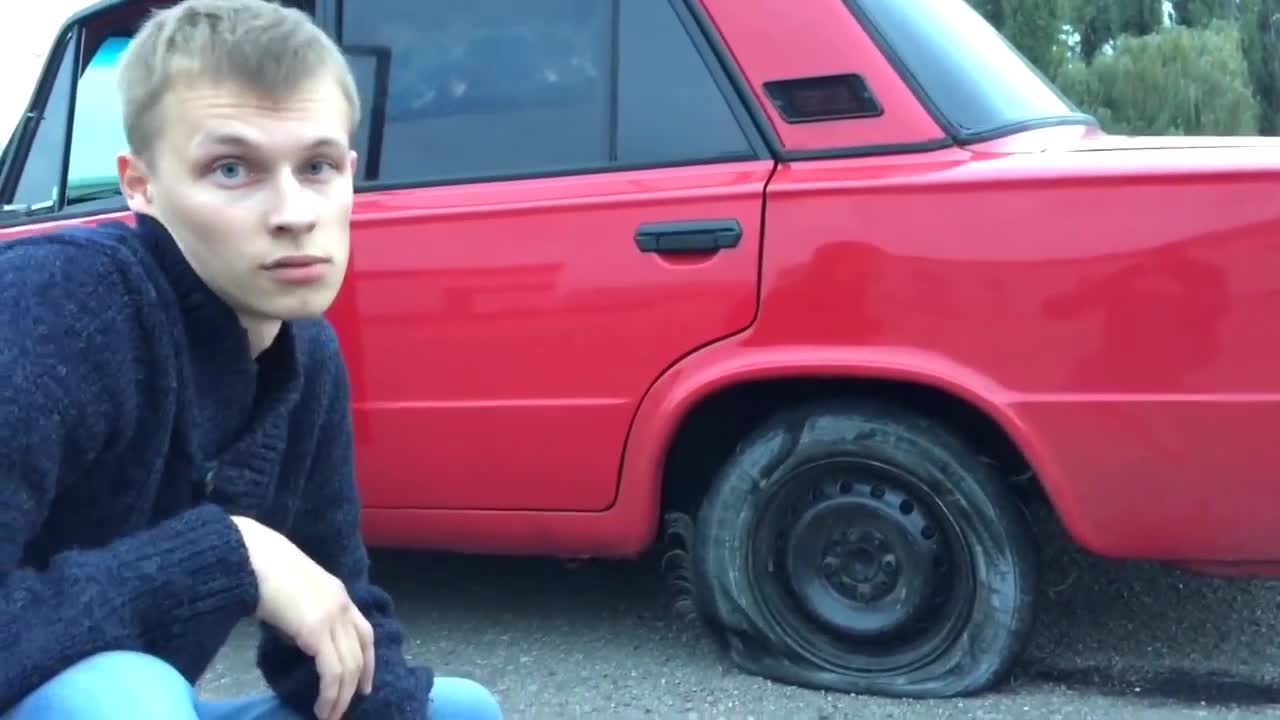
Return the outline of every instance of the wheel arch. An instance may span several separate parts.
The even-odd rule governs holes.
[[[875,399],[908,409],[938,420],[961,433],[975,450],[1021,490],[1039,492],[1035,469],[1005,429],[994,418],[971,403],[928,382],[855,375],[824,375],[820,376],[786,376],[736,383],[701,398],[674,429],[664,460],[662,472],[662,508],[689,511],[704,496],[716,470],[731,453],[743,435],[776,412],[788,407],[841,398]]]
[[[640,492],[655,534],[660,515],[667,510],[691,511],[702,499],[723,459],[732,451],[745,432],[773,412],[800,402],[838,397],[877,397],[927,414],[962,432],[982,457],[998,465],[1005,477],[1016,483],[1021,494],[1047,500],[1059,518],[1069,517],[1057,472],[1035,431],[1021,422],[1014,407],[1016,394],[976,371],[939,356],[912,349],[813,347],[769,347],[719,346],[692,357],[663,376],[642,401],[623,456],[621,496]]]

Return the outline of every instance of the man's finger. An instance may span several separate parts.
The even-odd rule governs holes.
[[[324,638],[318,639],[315,644],[318,651],[314,654],[320,685],[319,692],[315,706],[316,717],[320,720],[330,720],[333,716],[333,711],[339,691],[341,678],[342,664],[330,633],[325,634]]]
[[[361,689],[365,695],[371,693],[375,666],[376,652],[373,629],[368,621],[359,610],[353,607],[352,616],[357,635],[360,641],[364,660],[364,664],[361,679]]]
[[[337,699],[329,720],[340,720],[347,709],[351,699],[357,689],[363,663],[358,639],[350,623],[341,617],[332,627],[331,631],[342,665]]]

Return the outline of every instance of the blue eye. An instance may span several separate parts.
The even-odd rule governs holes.
[[[336,165],[328,161],[322,160],[311,161],[307,169],[314,175],[320,175],[332,170],[336,171]]]
[[[226,162],[218,165],[215,170],[223,179],[232,180],[238,179],[242,175],[244,170],[243,165],[237,162]]]

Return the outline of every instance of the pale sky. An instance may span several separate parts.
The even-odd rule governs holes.
[[[25,17],[23,22],[10,21],[0,23],[0,67],[5,68],[6,84],[0,96],[0,146],[7,140],[18,118],[25,107],[46,55],[61,23],[73,12],[92,4],[96,0],[40,0],[40,2],[27,4],[23,11]]]

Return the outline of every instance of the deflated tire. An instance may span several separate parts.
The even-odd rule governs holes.
[[[975,694],[1005,680],[1026,645],[1034,612],[1037,560],[1033,535],[1026,516],[1007,486],[953,431],[887,404],[851,401],[793,408],[769,421],[744,440],[720,472],[699,513],[693,546],[693,579],[697,609],[737,665],[748,672],[790,684],[838,691],[901,697],[931,698]]]

